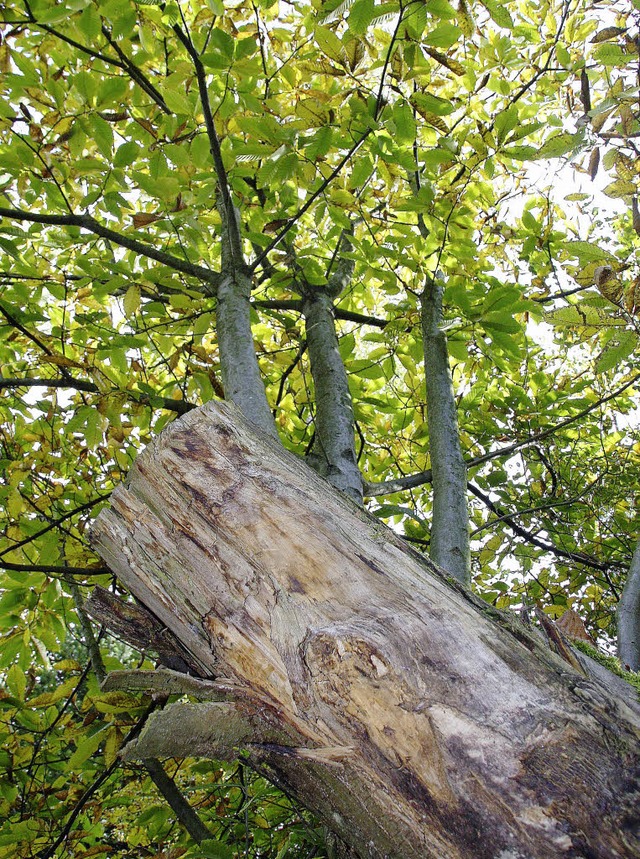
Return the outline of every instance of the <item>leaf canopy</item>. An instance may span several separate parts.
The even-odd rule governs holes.
[[[427,274],[444,276],[446,324],[463,450],[469,467],[475,589],[500,609],[540,603],[552,617],[571,607],[581,615],[593,637],[609,643],[615,635],[615,610],[637,533],[637,305],[638,187],[637,118],[638,5],[555,3],[340,0],[158,3],[127,0],[6,0],[0,26],[0,474],[0,660],[3,746],[0,787],[0,856],[47,855],[74,808],[80,809],[63,847],[70,856],[186,849],[187,840],[153,796],[148,776],[132,767],[115,769],[116,751],[149,702],[100,694],[87,646],[92,643],[81,601],[93,584],[114,584],[88,547],[87,528],[141,450],[177,414],[223,394],[220,351],[215,329],[217,275],[222,267],[220,190],[196,63],[178,34],[187,33],[203,70],[211,117],[252,277],[252,333],[267,394],[283,444],[303,456],[313,444],[315,404],[296,280],[322,288],[333,274],[341,235],[352,224],[354,276],[335,306],[341,356],[348,374],[369,508],[422,549],[429,546],[431,500],[419,298]],[[325,833],[274,789],[237,766],[187,761],[173,770],[218,840],[182,855],[296,856],[326,850]],[[107,637],[96,644],[108,669],[135,664],[132,652]],[[594,190],[605,173],[604,194],[618,202],[618,215],[607,212]],[[569,166],[586,181],[586,192],[563,186]]]

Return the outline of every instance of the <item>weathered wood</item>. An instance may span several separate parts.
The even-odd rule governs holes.
[[[104,626],[114,635],[142,652],[152,650],[157,654],[159,662],[168,668],[187,673],[196,670],[194,665],[190,662],[188,653],[184,652],[179,642],[171,632],[165,627],[146,609],[130,602],[126,602],[104,588],[96,586],[84,606],[88,614]]]
[[[175,634],[200,668],[200,673],[252,691],[235,699],[235,713],[255,730],[253,740],[243,733],[241,744],[249,757],[294,792],[361,856],[454,859],[547,859],[554,857],[626,859],[640,855],[638,804],[640,797],[640,707],[614,695],[573,668],[521,628],[439,574],[435,568],[271,440],[259,434],[228,404],[210,404],[173,423],[138,459],[127,485],[113,493],[111,509],[101,512],[91,539],[104,560],[139,600]],[[323,749],[354,749],[340,760],[322,761]],[[185,736],[175,737],[181,722],[173,719],[174,747],[186,748]],[[171,753],[172,733],[163,729],[164,753]],[[316,750],[309,758],[295,750]]]

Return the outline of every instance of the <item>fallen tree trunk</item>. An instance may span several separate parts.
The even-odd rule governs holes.
[[[251,427],[227,404],[210,404],[174,422],[138,459],[127,484],[113,492],[111,508],[101,513],[91,535],[96,549],[129,590],[175,635],[207,683],[185,677],[188,693],[204,699],[200,703],[174,704],[155,716],[127,755],[143,758],[176,755],[236,756],[241,752],[316,812],[359,856],[452,859],[527,859],[556,857],[637,857],[640,789],[640,711],[633,699],[609,690],[556,655],[517,622],[477,600],[271,440]]]

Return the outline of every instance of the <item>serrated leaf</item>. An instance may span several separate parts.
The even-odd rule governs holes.
[[[479,0],[487,10],[493,21],[501,28],[512,30],[514,26],[513,18],[507,7],[498,0]]]
[[[457,21],[462,32],[465,37],[469,38],[475,33],[475,21],[466,0],[458,0]]]
[[[494,126],[499,142],[503,142],[508,134],[515,128],[518,123],[519,118],[519,114],[517,105],[512,105],[500,113],[496,118]]]
[[[607,42],[597,45],[597,47],[594,51],[594,59],[598,62],[605,66],[616,67],[616,66],[625,67],[629,62],[629,55],[621,46]]]
[[[0,236],[0,249],[16,260],[20,261],[20,252],[16,244],[11,240],[4,237]]]
[[[604,28],[596,33],[591,40],[592,44],[596,44],[617,38],[627,32],[627,28],[623,28],[614,26],[610,26]]]
[[[76,749],[67,762],[67,770],[72,772],[76,770],[95,753],[105,738],[103,728],[92,735],[84,738],[78,743]]]
[[[602,249],[599,245],[590,242],[575,240],[562,242],[561,247],[569,256],[577,258],[582,266],[592,262],[603,262],[616,261],[616,257],[612,255],[609,251]]]
[[[134,162],[140,151],[138,144],[133,141],[127,141],[119,146],[115,153],[113,161],[114,167],[119,168],[128,166]]]
[[[515,145],[506,147],[502,151],[503,154],[518,161],[522,161],[535,160],[539,151],[536,147],[528,145]]]
[[[348,21],[349,29],[357,35],[363,35],[373,20],[374,12],[374,0],[355,0],[349,12]]]
[[[420,92],[416,92],[411,95],[410,102],[418,111],[422,115],[428,114],[440,116],[446,116],[453,112],[455,108],[451,102],[445,99],[430,93]]]
[[[425,52],[439,63],[451,71],[458,76],[462,76],[465,74],[465,70],[461,63],[456,60],[445,55],[433,48],[426,46],[424,47]]]
[[[602,373],[614,368],[632,354],[638,345],[638,335],[633,331],[618,332],[607,344],[598,357],[595,367],[596,373]]]
[[[539,159],[560,157],[576,151],[584,143],[584,132],[581,130],[575,133],[565,132],[560,132],[547,139],[538,151],[537,158]]]
[[[450,48],[460,39],[463,34],[460,27],[452,23],[447,22],[440,24],[426,34],[422,43],[439,49],[446,50]]]
[[[325,27],[319,25],[314,29],[314,34],[316,43],[322,52],[331,59],[335,61],[340,62],[342,58],[342,43],[336,34],[331,30]]]
[[[606,186],[603,190],[604,194],[612,198],[617,198],[635,195],[639,189],[636,184],[627,180],[619,179]]]
[[[403,100],[394,104],[392,115],[396,134],[400,143],[414,142],[416,134],[416,125],[414,116],[411,108],[408,103]]]
[[[26,688],[26,676],[24,672],[17,664],[13,664],[6,673],[6,683],[7,687],[13,696],[22,702],[25,696]]]

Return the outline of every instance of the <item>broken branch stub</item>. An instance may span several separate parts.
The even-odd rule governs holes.
[[[257,729],[245,749],[250,759],[293,792],[361,856],[523,859],[589,856],[617,859],[639,855],[638,827],[640,709],[606,693],[512,622],[441,576],[432,565],[245,420],[228,404],[210,403],[172,423],[139,457],[126,485],[114,491],[111,507],[100,514],[91,535],[95,548],[130,591],[179,639],[204,677],[221,677],[247,690],[235,700],[235,710]],[[167,755],[171,753],[171,732],[159,728]]]

